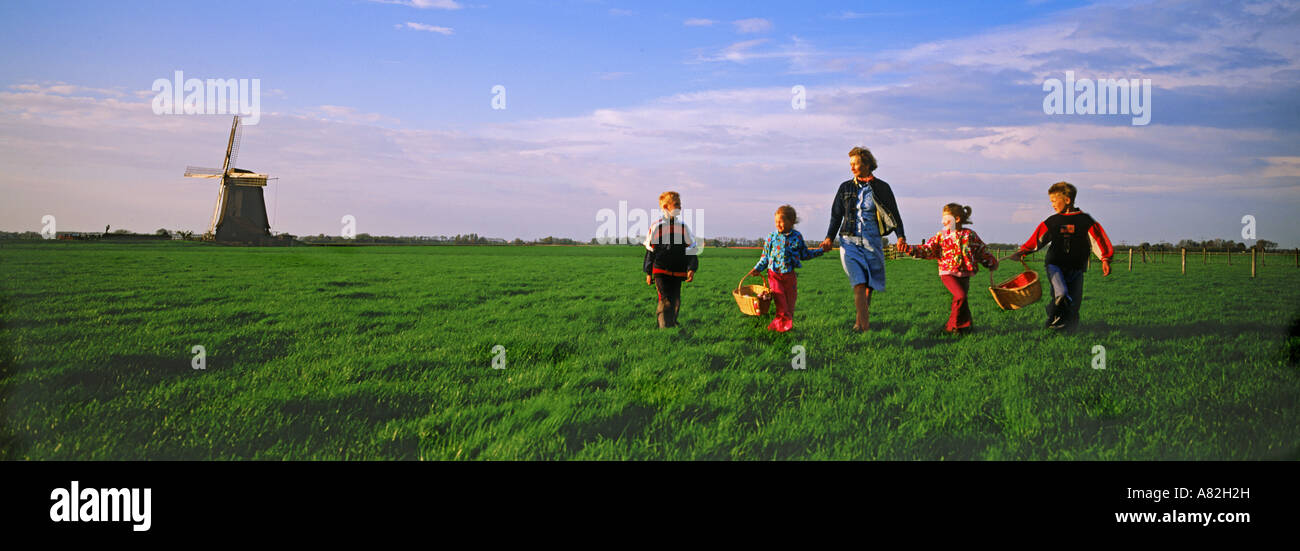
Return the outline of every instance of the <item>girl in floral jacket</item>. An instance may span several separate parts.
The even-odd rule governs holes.
[[[966,333],[972,329],[972,321],[967,299],[970,277],[978,272],[978,264],[982,264],[992,270],[997,270],[998,260],[987,251],[984,244],[977,234],[964,226],[972,223],[970,219],[972,211],[971,207],[953,203],[943,206],[941,221],[944,229],[920,245],[908,247],[904,245],[900,251],[918,258],[937,259],[940,279],[953,296],[950,316],[944,328],[948,333]]]
[[[792,328],[794,311],[797,298],[797,274],[794,269],[802,267],[801,260],[808,260],[820,256],[825,252],[825,248],[809,249],[800,232],[793,228],[798,220],[796,210],[788,204],[778,208],[774,216],[775,231],[766,238],[762,255],[747,277],[757,275],[766,268],[768,275],[768,285],[771,290],[776,314],[767,329],[785,333]]]

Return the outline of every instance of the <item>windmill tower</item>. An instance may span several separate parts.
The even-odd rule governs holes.
[[[246,242],[261,243],[271,238],[263,193],[263,188],[267,185],[268,175],[232,167],[238,156],[242,131],[239,118],[236,114],[233,121],[222,170],[190,166],[186,168],[184,177],[221,179],[218,200],[208,229],[204,236],[205,240]]]

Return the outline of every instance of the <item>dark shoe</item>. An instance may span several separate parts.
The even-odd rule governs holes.
[[[1066,324],[1071,310],[1069,297],[1064,294],[1053,299],[1046,325],[1049,329],[1058,329],[1063,328]]]

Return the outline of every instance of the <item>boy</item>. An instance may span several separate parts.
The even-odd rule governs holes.
[[[677,219],[681,209],[680,196],[676,191],[666,191],[659,196],[659,203],[664,216],[650,226],[644,245],[647,250],[643,264],[647,285],[655,284],[658,294],[657,318],[660,328],[676,326],[681,303],[680,294],[682,282],[691,282],[698,267],[698,244],[687,226]]]
[[[1074,206],[1077,190],[1075,186],[1066,182],[1057,182],[1047,190],[1055,213],[1040,224],[1034,234],[1009,259],[1019,261],[1025,255],[1047,246],[1046,269],[1052,289],[1052,299],[1047,305],[1047,328],[1055,330],[1076,328],[1083,294],[1082,285],[1089,253],[1094,251],[1101,260],[1103,276],[1108,276],[1114,251],[1109,239],[1102,227],[1091,217]]]

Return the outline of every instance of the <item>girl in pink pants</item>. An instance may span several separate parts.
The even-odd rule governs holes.
[[[762,256],[748,275],[753,277],[766,268],[768,275],[768,286],[772,293],[775,315],[767,329],[783,332],[789,331],[794,323],[792,318],[797,298],[797,275],[794,269],[802,267],[801,261],[814,258],[825,253],[824,249],[808,249],[802,235],[794,227],[798,220],[795,209],[787,204],[777,208],[774,218],[776,229],[765,240]]]
[[[944,229],[920,245],[900,248],[900,252],[919,258],[937,259],[940,279],[952,295],[950,314],[944,330],[950,333],[968,333],[973,327],[967,298],[969,287],[969,278],[976,273],[980,264],[991,270],[997,269],[998,261],[987,249],[977,234],[964,226],[971,223],[972,208],[952,202],[943,207],[941,221]]]

